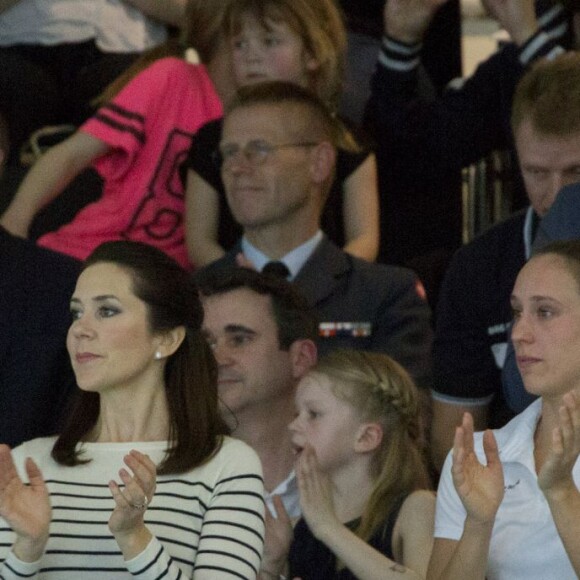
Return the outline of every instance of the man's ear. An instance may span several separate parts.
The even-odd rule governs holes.
[[[311,176],[314,182],[318,184],[323,183],[332,178],[335,170],[336,156],[336,151],[333,145],[327,141],[323,141],[314,147],[312,153]]]
[[[317,361],[317,347],[313,340],[307,339],[300,339],[293,342],[290,347],[289,351],[292,367],[293,377],[297,380],[303,377],[307,372],[313,368]]]
[[[383,428],[379,423],[362,423],[357,431],[354,447],[355,452],[362,453],[368,453],[377,449],[381,444],[383,436]]]
[[[166,358],[174,354],[182,343],[186,335],[186,330],[184,326],[178,326],[162,334],[159,341],[159,345],[156,352],[160,354],[160,358]]]

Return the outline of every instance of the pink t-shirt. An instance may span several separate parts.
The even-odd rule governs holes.
[[[101,243],[109,240],[126,239],[148,243],[164,251],[186,268],[191,268],[184,240],[184,190],[179,175],[179,167],[186,157],[196,131],[206,123],[222,116],[221,102],[203,66],[190,64],[178,58],[169,57],[156,61],[132,80],[110,103],[104,106],[79,129],[111,146],[109,152],[95,161],[94,166],[104,181],[103,195],[99,200],[83,208],[70,223],[39,238],[38,244],[83,260]]]

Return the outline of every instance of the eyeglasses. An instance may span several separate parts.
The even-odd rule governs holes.
[[[236,160],[241,152],[244,161],[253,166],[257,166],[263,164],[272,153],[280,149],[289,148],[313,147],[318,145],[318,142],[307,141],[274,145],[262,140],[249,141],[243,148],[236,144],[227,144],[220,146],[219,150],[214,151],[212,155],[213,160],[219,168],[229,168]]]

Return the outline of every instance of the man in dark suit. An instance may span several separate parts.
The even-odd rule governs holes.
[[[430,371],[429,358],[431,343],[430,313],[421,284],[411,271],[401,268],[369,263],[352,257],[330,242],[320,230],[320,217],[334,173],[336,124],[324,106],[307,91],[289,83],[272,82],[241,88],[226,114],[220,147],[221,169],[229,206],[234,217],[243,228],[243,237],[231,252],[202,271],[200,275],[237,262],[261,270],[265,267],[283,270],[283,274],[297,284],[319,316],[320,353],[336,347],[346,347],[385,352],[400,362],[421,383],[428,382]]]
[[[36,246],[31,242],[11,235],[0,227],[0,442],[14,446],[26,440],[55,433],[68,398],[75,386],[75,382],[65,344],[67,331],[70,324],[69,303],[80,267],[76,260]]]

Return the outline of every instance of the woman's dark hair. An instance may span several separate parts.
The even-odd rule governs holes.
[[[203,463],[215,454],[221,445],[221,436],[229,432],[219,413],[217,385],[217,368],[214,356],[200,330],[203,319],[203,310],[197,291],[188,274],[172,259],[156,248],[139,242],[115,241],[100,244],[84,263],[84,270],[98,263],[116,264],[131,275],[133,293],[147,305],[150,329],[155,334],[183,326],[186,331],[184,340],[175,353],[168,358],[165,364],[165,389],[169,413],[169,429],[167,454],[158,469],[160,474],[185,472]],[[80,455],[77,445],[84,440],[95,426],[100,413],[100,398],[98,393],[81,391],[63,429],[52,450],[52,456],[60,464],[71,466],[88,462]]]

